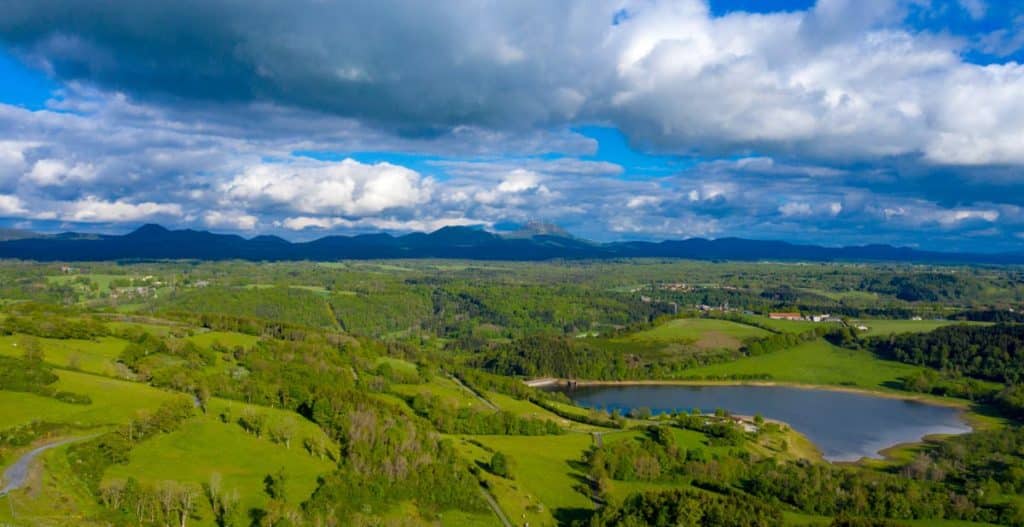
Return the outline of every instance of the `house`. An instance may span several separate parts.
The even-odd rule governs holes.
[[[819,315],[815,315],[811,316],[811,320],[814,322],[823,322],[828,320],[832,316],[829,314],[821,314]]]
[[[788,312],[773,312],[769,314],[769,318],[773,320],[793,320],[797,321],[804,320],[800,313]]]

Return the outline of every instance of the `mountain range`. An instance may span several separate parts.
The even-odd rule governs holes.
[[[276,236],[262,235],[251,238],[193,230],[171,230],[150,223],[124,235],[66,233],[49,235],[19,231],[9,236],[0,236],[0,257],[42,261],[74,261],[172,259],[220,260],[237,259],[258,261],[423,258],[446,258],[480,260],[519,260],[636,258],[647,257],[711,260],[856,261],[932,263],[1024,264],[1024,252],[995,254],[938,252],[886,245],[828,247],[736,238],[667,240],[658,242],[634,241],[599,243],[576,238],[562,230],[546,224],[502,234],[471,227],[445,227],[430,233],[415,233],[397,236],[382,233],[350,236],[333,235],[306,242],[291,242]]]

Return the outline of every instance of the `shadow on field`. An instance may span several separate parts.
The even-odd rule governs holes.
[[[584,508],[558,508],[553,511],[553,515],[560,525],[571,525],[575,522],[585,522],[589,519],[593,512],[592,510]]]

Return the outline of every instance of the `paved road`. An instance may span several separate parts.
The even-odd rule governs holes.
[[[41,454],[47,450],[54,448],[73,442],[91,438],[96,436],[90,436],[88,437],[65,438],[38,447],[21,456],[16,462],[5,470],[2,479],[0,479],[4,486],[0,489],[0,496],[3,496],[24,486],[26,482],[32,462]]]

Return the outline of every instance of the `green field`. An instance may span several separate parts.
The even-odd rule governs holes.
[[[64,403],[51,398],[20,392],[0,391],[0,429],[36,421],[66,423],[78,426],[94,426],[127,423],[141,411],[154,409],[171,397],[181,397],[182,395],[136,383],[70,371],[58,371],[59,380],[53,386],[58,390],[90,395],[93,403],[85,405]]]
[[[78,279],[83,278],[87,279],[94,283],[98,286],[98,293],[108,293],[111,289],[111,282],[118,279],[130,279],[133,277],[129,275],[99,274],[87,273],[85,274],[69,274],[50,276],[46,277],[49,283],[60,284],[70,283]]]
[[[528,490],[522,483],[522,478],[517,476],[512,479],[503,478],[489,473],[481,470],[480,476],[498,503],[502,511],[513,521],[527,523],[533,526],[552,526],[556,524],[550,508]],[[477,439],[470,436],[451,436],[453,445],[460,456],[471,464],[480,467],[486,467],[490,460],[493,453],[477,444]],[[496,521],[492,517],[491,525]]]
[[[940,320],[904,320],[882,319],[859,319],[861,320],[851,321],[851,325],[855,327],[859,325],[863,325],[869,327],[868,331],[862,331],[858,333],[864,336],[880,336],[903,333],[919,333],[928,332],[938,328],[960,323],[965,323],[960,321]],[[980,324],[975,322],[970,324]]]
[[[480,410],[490,410],[489,406],[478,398],[471,392],[461,387],[448,378],[435,377],[429,384],[396,384],[391,386],[391,390],[402,396],[412,397],[418,394],[437,396],[443,400],[451,402],[460,407],[465,407]]]
[[[473,436],[473,438],[490,449],[500,451],[512,458],[516,465],[513,473],[517,482],[530,494],[537,497],[552,513],[556,519],[563,520],[586,517],[586,511],[593,510],[593,503],[589,497],[576,489],[584,476],[579,463],[582,453],[591,446],[593,440],[589,434],[572,433],[560,436],[526,437],[504,436]]]
[[[118,356],[128,344],[126,341],[112,337],[101,337],[94,340],[66,339],[61,340],[10,335],[0,337],[0,355],[19,357],[23,355],[24,339],[30,338],[38,342],[45,355],[45,361],[58,367],[81,370],[87,372],[111,376],[117,375],[118,369],[115,363]]]
[[[630,335],[627,339],[632,340],[664,342],[682,342],[691,343],[703,348],[738,347],[746,339],[767,336],[769,332],[760,328],[725,320],[705,318],[686,318],[671,320],[654,328]]]
[[[316,426],[293,415],[262,408],[256,411],[272,415],[271,419],[292,419],[297,435],[290,448],[249,434],[235,423],[222,423],[215,416],[221,406],[232,405],[238,413],[245,404],[219,402],[212,406],[209,414],[196,417],[185,423],[179,430],[147,440],[132,449],[129,464],[112,466],[105,474],[104,482],[131,477],[153,483],[168,480],[194,484],[198,487],[209,482],[213,474],[220,474],[224,492],[238,491],[240,499],[241,511],[265,507],[268,500],[263,491],[263,477],[283,469],[286,476],[286,490],[289,496],[298,500],[310,495],[317,485],[317,477],[330,471],[334,465],[330,460],[313,457],[303,450],[301,438],[314,434],[323,435]],[[200,507],[199,511],[204,514],[196,525],[215,525],[207,507]]]
[[[770,375],[769,380],[807,384],[835,385],[852,386],[869,389],[887,389],[887,384],[919,371],[919,367],[878,359],[866,351],[855,351],[836,347],[823,340],[815,340],[790,349],[742,359],[728,363],[716,364],[687,371],[687,377],[702,378],[716,377]]]

